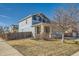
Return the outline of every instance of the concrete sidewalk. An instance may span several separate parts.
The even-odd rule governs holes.
[[[22,56],[22,54],[18,52],[18,51],[8,44],[7,44],[5,40],[4,42],[4,40],[0,38],[0,56]]]
[[[79,56],[79,51],[75,53],[71,56]]]

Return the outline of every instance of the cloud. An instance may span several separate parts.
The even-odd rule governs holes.
[[[0,15],[0,26],[7,26],[8,25],[5,20],[9,20],[12,19],[8,16],[4,15]]]
[[[11,19],[10,18],[10,17],[5,15],[0,15],[0,17],[5,18]]]

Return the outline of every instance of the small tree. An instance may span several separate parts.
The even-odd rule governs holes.
[[[0,26],[0,34],[3,34],[4,32],[4,30],[2,26]]]
[[[9,33],[10,31],[8,26],[5,26],[4,29],[4,33]]]
[[[73,26],[76,26],[76,21],[75,20],[76,16],[73,16],[69,15],[74,12],[71,12],[71,13],[67,10],[63,9],[57,9],[54,17],[55,22],[55,26],[57,26],[54,28],[58,29],[56,30],[62,33],[62,40],[61,40],[63,44],[64,40],[64,36],[65,32],[71,28],[72,30],[76,27]],[[75,17],[75,18],[74,19],[74,17]]]
[[[2,26],[0,26],[0,36],[2,37],[4,33],[4,30]]]

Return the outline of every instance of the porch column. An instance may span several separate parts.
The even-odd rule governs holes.
[[[36,38],[37,32],[37,27],[35,27],[35,37],[33,38]]]
[[[50,32],[49,37],[52,38],[52,27],[50,27]]]
[[[39,34],[43,34],[44,32],[44,27],[45,26],[41,25],[41,33]]]

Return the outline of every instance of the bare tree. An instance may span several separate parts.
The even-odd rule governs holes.
[[[76,20],[77,16],[76,18],[77,13],[75,12],[77,12],[76,9],[72,8],[75,10],[71,11],[67,10],[60,8],[61,9],[57,9],[54,17],[55,22],[55,26],[57,26],[54,28],[58,29],[56,30],[62,33],[62,40],[61,40],[63,44],[64,40],[64,36],[65,32],[71,28],[73,30],[75,28],[76,24]],[[72,14],[73,14],[73,15],[72,16]]]
[[[1,35],[4,31],[2,26],[0,26],[0,33]]]
[[[8,26],[5,26],[4,29],[4,33],[9,33],[10,31]]]
[[[3,37],[4,31],[3,27],[1,25],[0,27],[0,37]]]

